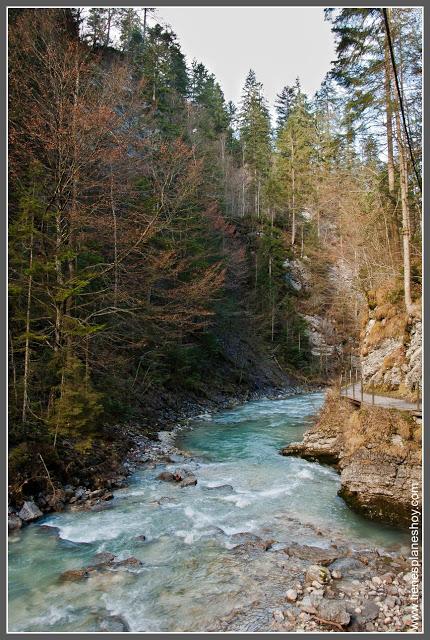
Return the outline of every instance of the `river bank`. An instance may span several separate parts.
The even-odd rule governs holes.
[[[420,492],[422,475],[421,460],[421,421],[405,411],[368,406],[357,408],[334,392],[330,391],[318,420],[304,436],[302,442],[294,442],[282,449],[283,456],[298,456],[333,466],[339,472],[341,485],[339,494],[351,508],[368,518],[407,529],[410,525],[411,511],[411,491],[413,486]]]
[[[168,455],[170,447],[158,443],[160,431],[173,434],[188,425],[190,421],[208,412],[215,412],[263,397],[276,398],[291,394],[302,393],[313,389],[312,385],[291,384],[287,387],[262,385],[258,390],[236,390],[236,394],[218,393],[211,397],[195,399],[177,398],[175,403],[158,410],[154,407],[153,427],[143,426],[135,422],[110,426],[105,429],[105,439],[94,444],[91,451],[80,455],[85,462],[80,464],[80,473],[68,474],[63,482],[57,478],[51,479],[49,470],[45,468],[43,482],[32,483],[32,478],[24,478],[20,492],[9,489],[8,529],[11,533],[49,513],[62,511],[66,508],[76,509],[80,507],[100,509],[112,498],[112,490],[127,487],[127,479],[136,469],[139,464],[159,461],[159,457]],[[70,456],[69,461],[73,461],[78,455],[73,446],[69,446],[61,455]]]

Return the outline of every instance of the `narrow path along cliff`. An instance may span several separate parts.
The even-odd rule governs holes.
[[[363,390],[360,381],[341,388],[340,395],[353,401],[358,404],[364,404],[383,407],[389,409],[394,409],[406,411],[418,416],[422,416],[422,402],[420,398],[415,402],[408,401],[402,398],[392,397],[378,393],[370,393]]]

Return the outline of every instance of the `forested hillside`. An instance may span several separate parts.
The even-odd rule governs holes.
[[[326,11],[337,41],[337,60],[315,96],[306,96],[299,82],[280,89],[273,124],[262,86],[251,69],[247,75],[240,104],[227,103],[215,77],[199,60],[187,65],[176,35],[133,9],[94,8],[85,13],[75,9],[12,9],[9,16],[9,400],[12,474],[27,475],[27,461],[43,450],[51,471],[67,478],[62,446],[84,451],[106,436],[105,427],[132,420],[153,431],[163,410],[177,409],[186,398],[205,400],[283,385],[289,380],[320,383],[332,380],[360,351],[359,334],[377,300],[386,307],[378,321],[402,315],[401,331],[408,331],[420,315],[421,281],[421,11],[413,9],[347,9]]]

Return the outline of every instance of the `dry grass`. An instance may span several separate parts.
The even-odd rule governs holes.
[[[328,395],[315,429],[323,433],[338,434],[343,439],[343,449],[346,457],[352,454],[371,443],[373,452],[380,450],[387,455],[403,458],[411,448],[419,451],[421,439],[421,428],[407,412],[377,407],[362,407],[358,410],[348,401],[340,398],[337,392],[331,391]]]
[[[383,371],[387,371],[395,366],[400,366],[404,363],[405,355],[405,348],[402,346],[394,350],[384,358],[383,365]]]
[[[380,305],[375,308],[374,316],[376,320],[381,321],[385,319],[390,319],[399,313],[398,307],[388,302]]]
[[[375,322],[369,333],[366,337],[365,340],[366,347],[373,347],[381,343],[385,338],[397,338],[404,339],[407,330],[408,320],[406,312],[384,318],[384,320]]]

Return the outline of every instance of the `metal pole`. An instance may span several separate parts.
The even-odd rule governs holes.
[[[420,410],[420,390],[418,386],[417,393],[417,409]]]
[[[353,383],[353,398],[355,401],[355,380]]]
[[[362,373],[360,377],[361,379],[360,383],[361,393],[361,403],[363,403],[363,397],[364,393],[363,386],[363,382]]]

